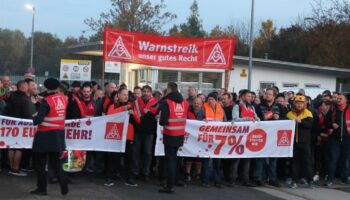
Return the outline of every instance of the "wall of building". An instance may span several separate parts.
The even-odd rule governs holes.
[[[252,90],[257,91],[260,87],[260,83],[263,82],[267,83],[270,82],[281,88],[285,84],[291,84],[289,85],[298,84],[298,88],[304,88],[308,85],[319,85],[320,88],[328,89],[332,91],[336,91],[336,77],[334,76],[323,74],[317,74],[290,70],[278,69],[274,69],[263,67],[253,67],[252,82]],[[240,76],[243,70],[248,74],[248,66],[244,66],[236,65],[231,73],[230,78],[229,87],[229,91],[233,91],[238,92],[239,90],[248,88],[248,77],[242,77]]]

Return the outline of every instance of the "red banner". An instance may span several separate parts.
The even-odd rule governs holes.
[[[232,69],[232,65],[235,42],[235,38],[189,38],[165,36],[161,36],[146,34],[116,30],[105,28],[104,31],[104,36],[103,57],[105,61],[111,61],[142,64],[167,67],[192,68],[226,69]]]

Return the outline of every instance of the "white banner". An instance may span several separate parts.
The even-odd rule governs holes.
[[[89,60],[75,60],[65,59],[61,59],[60,72],[60,80],[67,80],[86,81],[91,81],[91,66],[92,62]]]
[[[122,113],[100,117],[89,118],[73,120],[66,120],[65,131],[67,150],[103,151],[114,152],[125,152],[126,137],[129,120],[129,115],[126,111]],[[32,148],[33,139],[36,133],[37,127],[32,125],[32,120],[27,120],[2,116],[0,116],[0,148],[24,148],[28,149]]]
[[[279,121],[249,122],[235,122],[233,125],[232,122],[207,122],[191,120],[187,120],[185,140],[183,147],[179,147],[178,156],[189,157],[212,158],[247,158],[270,157],[293,157],[293,146],[295,127],[295,121],[287,120]],[[155,153],[156,156],[164,156],[164,147],[163,142],[162,127],[158,125],[157,138]]]

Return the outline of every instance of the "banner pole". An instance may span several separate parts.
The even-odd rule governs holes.
[[[105,72],[104,74],[105,70],[105,62],[103,59],[102,68],[102,80],[101,87],[104,88],[105,78]]]

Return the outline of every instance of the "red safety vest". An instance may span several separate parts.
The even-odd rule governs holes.
[[[45,132],[43,131],[58,130],[64,130],[65,128],[66,109],[68,104],[66,97],[60,94],[56,94],[45,97],[45,99],[50,106],[50,110],[49,113],[45,116],[44,120],[38,126],[38,131]]]
[[[255,113],[254,109],[250,106],[246,107],[244,104],[240,104],[240,114],[241,118],[255,118]]]
[[[350,107],[347,107],[345,113],[346,111],[345,115],[347,115],[345,117],[346,121],[346,125],[349,136],[350,134]]]
[[[151,97],[146,104],[144,102],[142,98],[137,98],[135,102],[134,103],[136,113],[134,113],[134,116],[137,115],[136,117],[140,119],[141,119],[141,117],[145,115],[144,110],[144,109],[148,109],[151,113],[155,115],[157,112],[158,107],[157,106],[153,107],[158,101],[158,99],[156,98]]]
[[[110,106],[111,100],[108,96],[104,96],[103,99],[103,113],[105,113],[106,115],[108,108],[109,104]]]
[[[86,102],[82,101],[81,104],[85,113],[86,116],[84,117],[93,117],[95,115],[96,111],[96,107],[94,101],[90,100],[92,101],[89,101],[86,105]]]
[[[186,117],[187,119],[188,109],[188,102],[184,100],[182,103],[177,103],[169,99],[166,100],[169,106],[169,114],[168,125],[164,125],[163,133],[170,136],[180,136],[185,135]]]
[[[84,103],[74,94],[72,94],[72,97],[76,103],[78,107],[81,117],[81,118],[85,118],[86,114],[83,106]]]

